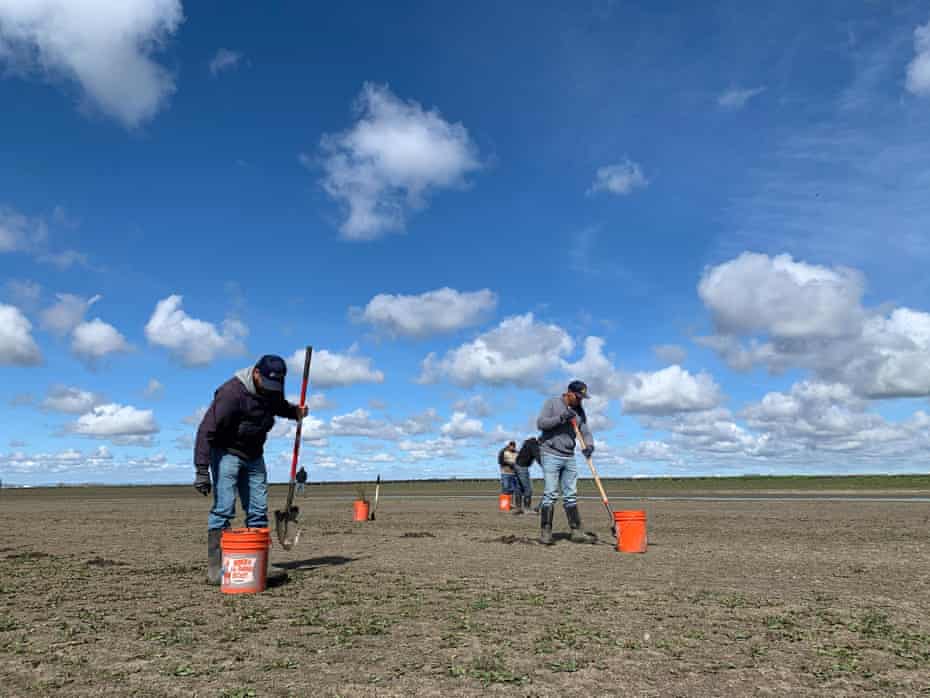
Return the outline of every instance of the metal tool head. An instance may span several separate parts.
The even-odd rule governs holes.
[[[289,550],[295,546],[300,538],[301,530],[299,526],[299,508],[294,505],[285,510],[275,510],[275,528],[277,537],[281,545],[285,550]]]

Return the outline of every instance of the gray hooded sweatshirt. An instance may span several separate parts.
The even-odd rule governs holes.
[[[583,407],[571,408],[566,405],[561,396],[548,399],[544,404],[537,420],[537,426],[541,431],[539,442],[540,450],[561,457],[569,457],[573,455],[576,443],[576,435],[570,420],[562,418],[572,416],[576,419],[586,445],[594,445],[594,439],[587,425],[586,414]]]

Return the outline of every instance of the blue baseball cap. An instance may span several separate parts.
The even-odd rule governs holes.
[[[568,386],[567,391],[576,394],[581,399],[585,399],[589,397],[587,385],[583,381],[577,380],[573,380]]]
[[[280,356],[274,355],[265,355],[260,358],[255,367],[261,376],[262,384],[263,389],[274,392],[283,392],[284,388],[284,379],[287,371],[286,362]]]

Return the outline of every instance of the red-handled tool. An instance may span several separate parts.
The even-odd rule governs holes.
[[[296,477],[301,439],[303,418],[300,418],[297,423],[286,506],[284,510],[275,510],[275,526],[278,539],[284,549],[289,550],[297,543],[300,535],[300,530],[298,526],[299,516],[299,508],[293,504],[296,484]],[[312,346],[307,346],[305,352],[305,358],[299,404],[301,415],[306,404],[306,397],[312,353]]]

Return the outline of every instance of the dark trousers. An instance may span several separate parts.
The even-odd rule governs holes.
[[[532,485],[529,467],[514,466],[515,474],[515,482],[514,493],[518,496],[526,498],[532,497]]]

